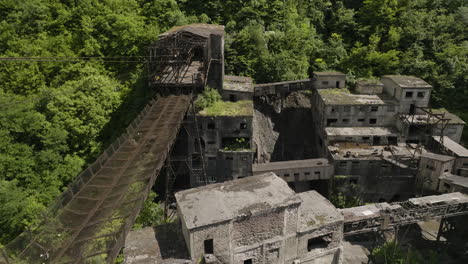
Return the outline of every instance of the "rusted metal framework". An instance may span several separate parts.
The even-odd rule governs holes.
[[[152,46],[149,49],[150,58],[149,59],[150,85],[161,86],[202,86],[206,84],[206,77],[209,67],[209,60],[207,59],[206,52],[208,44],[208,39],[202,36],[186,31],[180,31],[170,34],[162,35],[160,39]]]
[[[414,203],[415,200],[425,198],[418,198],[408,201],[389,204],[385,203],[375,205],[380,211],[374,211],[364,210],[355,214],[355,208],[340,209],[344,216],[344,236],[348,236],[371,232],[376,232],[382,230],[387,230],[401,226],[412,224],[422,221],[427,221],[431,219],[445,219],[456,216],[468,214],[468,203],[465,195],[458,193],[450,195],[456,195],[461,199],[452,199],[455,197],[448,197],[448,199],[432,203],[426,203],[422,204]]]
[[[0,263],[113,263],[124,244],[126,235],[130,230],[171,150],[184,117],[194,97],[190,94],[157,98],[151,101],[130,125],[125,133],[106,149],[100,157],[77,177],[67,189],[47,211],[40,226],[33,230],[26,231],[6,246],[6,250],[2,252],[3,258]]]

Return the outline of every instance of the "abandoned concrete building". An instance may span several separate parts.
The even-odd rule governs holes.
[[[171,231],[171,243],[163,233],[168,231],[160,229],[130,232],[125,250],[126,263],[214,263],[238,264],[263,263],[287,263],[328,264],[343,263],[343,242],[345,237],[382,230],[389,230],[397,227],[435,218],[463,215],[468,213],[468,196],[458,193],[415,198],[403,203],[379,203],[344,209],[337,209],[325,198],[313,190],[297,194],[287,186],[285,181],[273,173],[267,173],[246,178],[198,187],[176,193],[177,205],[179,220]],[[162,243],[178,245],[174,247]]]
[[[208,263],[343,263],[343,240],[346,236],[414,223],[423,217],[440,219],[440,215],[422,212],[442,203],[460,214],[468,210],[466,196],[455,192],[468,193],[468,151],[460,143],[465,122],[445,109],[430,109],[431,85],[416,76],[390,75],[348,83],[346,74],[339,72],[315,72],[307,79],[261,84],[255,84],[250,77],[224,75],[224,27],[196,24],[175,28],[162,35],[152,50],[152,58],[169,52],[169,62],[155,63],[150,81],[157,90],[166,91],[172,87],[184,93],[186,87],[194,87],[200,91],[208,86],[217,90],[221,96],[221,100],[203,109],[192,108],[186,117],[171,154],[173,180],[166,182],[166,192],[191,188],[176,193],[174,203],[177,207],[179,242],[177,251],[183,250],[177,262],[159,256],[156,263],[199,263],[202,259]],[[327,200],[337,192],[351,192],[367,203],[376,203],[360,207],[338,210]],[[299,133],[292,133],[291,120],[311,128],[298,139],[299,143],[288,147],[289,138]],[[147,263],[135,261],[141,253],[132,246],[141,234],[135,233],[127,248],[128,263]],[[187,56],[172,47],[179,42],[193,55]],[[425,209],[410,217],[408,211],[423,205]],[[191,63],[176,64],[172,58],[180,58]],[[415,197],[449,192],[445,196]],[[304,142],[312,142],[312,146],[298,146]],[[148,239],[154,241],[154,229]],[[389,216],[389,212],[400,217],[396,219]],[[288,128],[278,122],[288,122]],[[294,152],[294,158],[284,158]],[[159,245],[158,250],[165,250]]]

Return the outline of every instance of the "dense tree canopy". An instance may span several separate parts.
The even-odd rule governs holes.
[[[354,78],[396,73],[418,75],[435,86],[432,106],[448,108],[468,120],[467,102],[468,97],[468,7],[465,0],[315,0],[257,0],[253,1],[205,0],[2,0],[0,4],[0,57],[105,57],[109,58],[126,57],[119,63],[109,63],[101,59],[59,61],[0,61],[0,243],[6,243],[27,226],[37,221],[38,212],[63,190],[64,186],[114,138],[139,110],[147,98],[145,65],[127,57],[146,56],[146,46],[157,39],[158,34],[176,25],[196,22],[226,24],[226,72],[233,74],[252,76],[256,82],[288,80],[308,77],[313,70],[340,70]]]

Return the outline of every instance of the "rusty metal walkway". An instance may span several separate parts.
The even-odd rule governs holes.
[[[40,227],[33,231],[25,232],[8,245],[3,253],[3,262],[10,263],[98,263],[113,262],[124,243],[125,237],[131,228],[149,193],[174,143],[185,114],[189,109],[192,99],[191,95],[173,95],[152,100],[128,128],[126,133],[113,144],[87,169],[82,173],[76,179],[49,210]]]
[[[433,219],[443,219],[456,216],[468,214],[468,196],[460,193],[450,193],[446,194],[409,199],[409,201],[392,203],[381,203],[343,209],[340,210],[344,217],[344,235],[348,236],[370,232],[376,232],[382,230],[386,230],[402,226],[416,223],[420,221],[427,221]]]

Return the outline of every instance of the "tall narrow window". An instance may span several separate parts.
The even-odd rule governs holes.
[[[204,253],[207,254],[213,254],[213,247],[214,249],[213,243],[213,239],[206,239],[208,240],[204,240]]]

